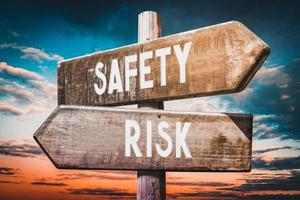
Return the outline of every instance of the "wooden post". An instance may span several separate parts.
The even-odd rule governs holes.
[[[166,182],[165,178],[166,174],[165,171],[160,170],[152,171],[139,170],[137,173],[137,200],[166,200]],[[138,15],[138,42],[142,42],[150,40],[155,39],[161,36],[161,28],[160,17],[157,12],[149,11],[144,11]],[[150,102],[142,103],[138,104],[138,108],[149,109],[164,109],[164,105],[163,101],[157,101],[155,102]]]

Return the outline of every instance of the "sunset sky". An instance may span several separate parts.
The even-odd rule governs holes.
[[[219,1],[215,0],[203,1],[82,1],[57,1],[45,0],[37,1],[7,0],[0,3],[1,12],[0,17],[0,200],[24,200],[43,199],[47,200],[74,199],[135,199],[136,189],[136,171],[82,170],[57,170],[34,140],[32,135],[55,108],[57,104],[56,81],[57,62],[66,59],[97,51],[101,51],[130,44],[137,43],[137,17],[140,12],[147,10],[157,11],[161,15],[162,25],[162,35],[164,36],[232,20],[239,20],[267,43],[271,49],[271,54],[244,91],[236,94],[196,98],[165,102],[165,110],[173,110],[207,112],[225,112],[250,113],[254,115],[252,172],[243,173],[167,172],[167,199],[300,199],[300,41],[300,1],[279,1],[263,0],[239,1],[231,0]]]

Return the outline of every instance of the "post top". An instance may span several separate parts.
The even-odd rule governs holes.
[[[140,12],[139,15],[148,13],[155,14],[159,15],[158,12],[150,10],[147,10]]]
[[[144,11],[138,15],[138,42],[143,42],[158,38],[159,37],[161,36],[161,28],[160,17],[158,13],[154,11]]]

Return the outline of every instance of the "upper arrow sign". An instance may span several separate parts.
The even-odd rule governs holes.
[[[211,95],[238,92],[245,88],[248,83],[267,57],[270,51],[268,45],[261,40],[241,23],[234,21],[160,38],[147,42],[132,45],[67,60],[61,62],[58,71],[58,94],[59,104],[94,105],[121,105],[146,101],[157,101],[199,96]]]

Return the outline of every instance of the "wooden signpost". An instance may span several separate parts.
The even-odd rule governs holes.
[[[267,57],[270,51],[268,46],[252,32],[239,22],[233,21],[160,38],[160,19],[157,13],[150,11],[139,14],[139,43],[128,46],[71,59],[61,62],[58,71],[58,107],[33,135],[36,140],[57,168],[82,169],[105,169],[138,170],[137,199],[165,199],[165,171],[230,171],[235,172],[251,170],[252,121],[252,115],[238,114],[222,114],[163,111],[163,101],[190,97],[222,94],[238,92],[245,88],[251,79]],[[98,106],[134,104],[138,102],[138,107],[143,109],[124,109]]]
[[[137,200],[149,199],[166,199],[166,171],[162,170],[137,170]],[[160,21],[161,23],[160,17],[157,12],[149,11],[139,13],[138,18],[138,42],[140,43],[159,38],[161,35],[161,26]],[[163,101],[147,101],[138,104],[138,108],[151,109],[164,109],[164,105]]]

